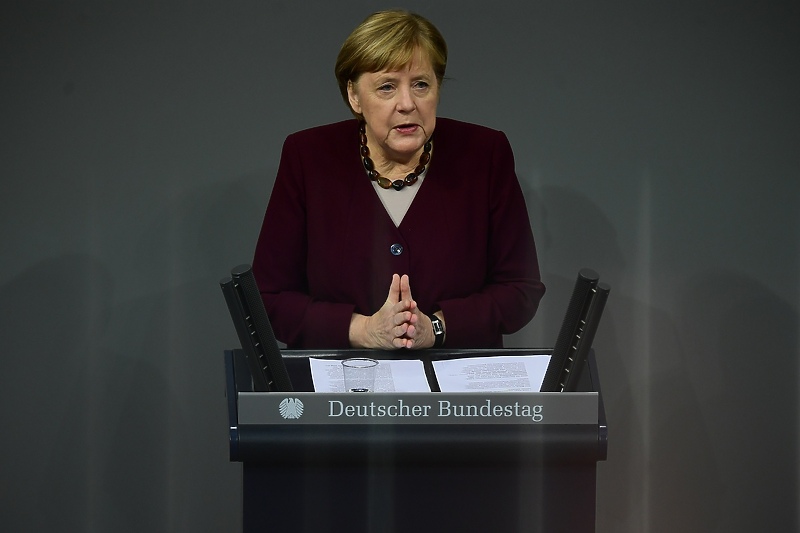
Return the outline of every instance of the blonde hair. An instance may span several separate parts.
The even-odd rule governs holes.
[[[447,59],[447,48],[445,40],[437,28],[429,21],[420,15],[402,10],[389,10],[372,14],[356,27],[343,44],[337,58],[335,72],[340,91],[345,103],[357,118],[363,118],[350,108],[347,90],[349,82],[356,82],[362,73],[377,72],[384,70],[397,70],[411,62],[416,50],[420,49],[431,63],[438,83],[441,84],[444,78]]]

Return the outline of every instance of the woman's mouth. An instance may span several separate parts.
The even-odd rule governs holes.
[[[403,134],[410,134],[416,132],[418,125],[414,124],[402,124],[404,125],[399,125],[394,128],[396,130],[400,133]]]

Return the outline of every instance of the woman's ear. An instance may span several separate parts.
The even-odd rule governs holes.
[[[361,109],[359,97],[356,90],[355,84],[349,80],[347,83],[347,89],[348,99],[351,107],[356,114],[361,114]]]

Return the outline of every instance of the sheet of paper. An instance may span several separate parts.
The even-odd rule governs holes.
[[[515,356],[496,356],[463,358],[448,360],[434,361],[433,366],[441,392],[539,392],[550,360],[550,355],[517,355]]]
[[[422,361],[418,360],[381,360],[378,366],[375,383],[375,392],[431,392],[425,373]],[[344,381],[341,360],[309,358],[313,383],[316,392],[345,392]]]

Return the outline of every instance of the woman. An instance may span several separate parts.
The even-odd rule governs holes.
[[[278,171],[252,265],[276,336],[291,348],[329,348],[415,349],[445,346],[455,348],[502,347],[502,335],[515,332],[531,320],[545,289],[541,282],[533,237],[509,142],[502,132],[435,116],[447,60],[447,45],[438,30],[423,17],[399,10],[373,13],[345,40],[334,68],[341,92],[355,119],[290,134],[285,142]]]

